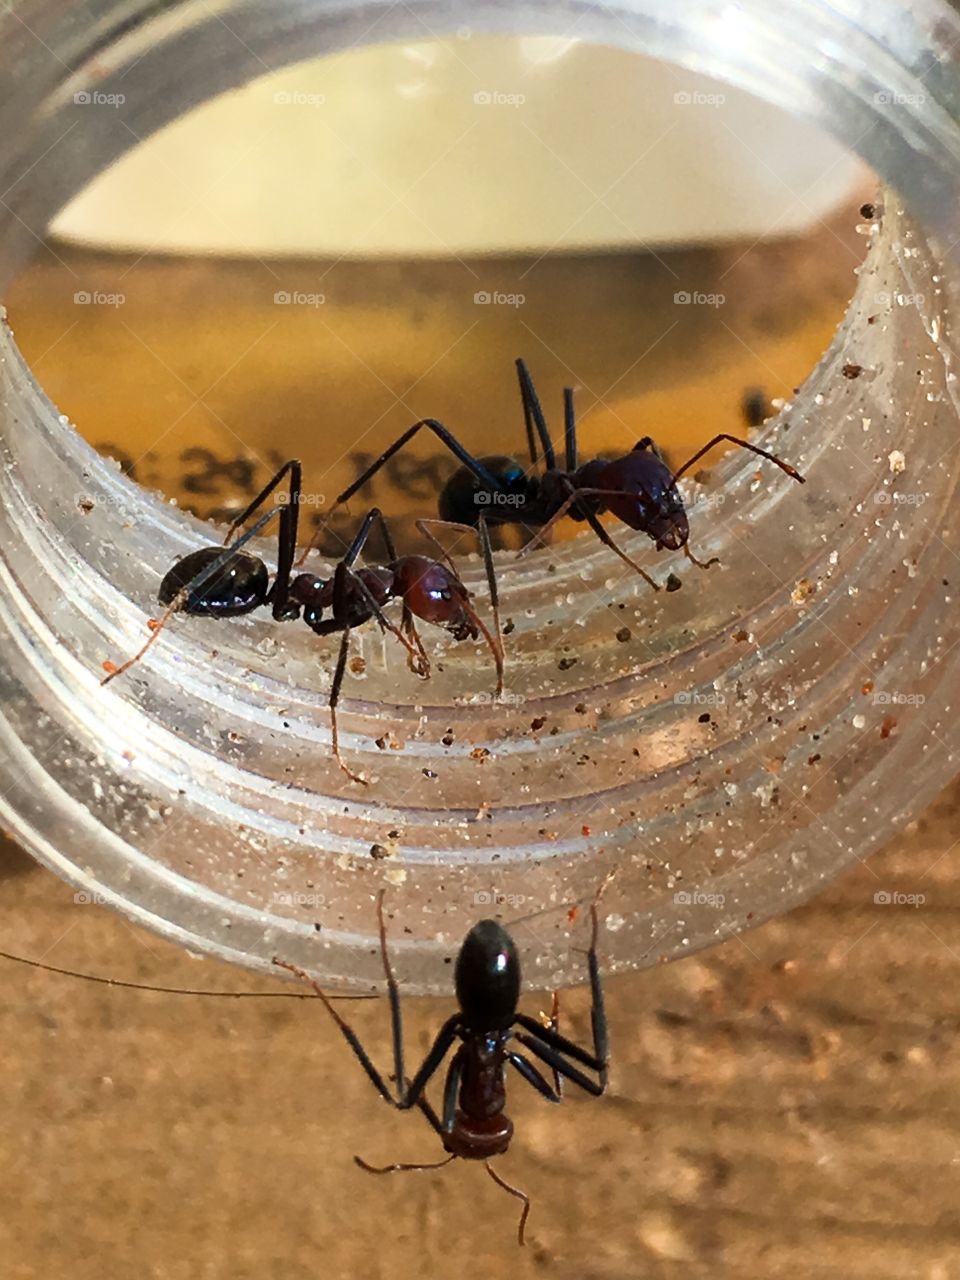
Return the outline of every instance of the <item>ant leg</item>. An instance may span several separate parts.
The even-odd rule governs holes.
[[[494,492],[507,492],[499,480],[472,454],[459,441],[443,424],[434,419],[422,419],[403,432],[353,483],[338,496],[327,514],[327,519],[360,488],[365,484],[401,449],[424,427],[433,432],[445,447],[465,466],[471,471],[484,487]],[[297,564],[302,564],[311,550],[320,543],[327,522],[323,520],[314,533]]]
[[[134,655],[118,666],[109,661],[103,664],[107,673],[100,683],[102,687],[127,671],[141,659],[155,642],[174,614],[181,611],[188,598],[216,575],[246,543],[256,536],[275,515],[283,513],[284,507],[275,507],[265,514],[231,546],[227,547],[208,565],[180,590],[159,620],[152,623],[150,637]]]
[[[493,617],[496,645],[494,656],[497,669],[497,697],[503,694],[505,656],[500,611],[499,591],[496,576],[489,531],[485,515],[481,513],[478,523],[478,532],[491,601],[491,608]]]
[[[341,560],[337,564],[334,575],[333,616],[339,627],[345,626],[348,618],[347,599],[347,576],[362,551],[368,539],[374,523],[379,522],[389,551],[395,560],[395,549],[386,520],[379,508],[374,507],[367,514]],[[418,653],[409,638],[390,621],[362,578],[353,574],[353,579],[382,630],[390,632],[405,647],[412,670],[418,663]]]
[[[746,440],[727,433],[720,433],[714,437],[690,458],[674,473],[671,483],[675,483],[690,467],[718,444],[725,441],[735,444],[771,461],[792,478],[801,483],[805,483],[805,478],[795,468],[772,453],[761,448]]]
[[[544,1028],[526,1014],[519,1014],[516,1021],[530,1032],[530,1036],[518,1035],[518,1040],[545,1062],[582,1087],[599,1097],[607,1087],[609,1051],[608,1029],[597,948],[599,928],[597,904],[609,880],[609,875],[601,885],[591,904],[591,937],[588,952],[588,968],[591,990],[591,1022],[593,1045],[593,1054],[588,1053],[552,1028]],[[563,1060],[563,1053],[599,1074],[599,1085],[594,1084]]]
[[[657,592],[661,589],[658,583],[620,548],[602,524],[596,515],[588,513],[587,522],[602,543],[612,550],[620,559],[637,573]]]
[[[593,1096],[598,1097],[602,1095],[606,1087],[605,1073],[599,1083],[593,1081],[576,1067],[569,1063],[560,1051],[554,1048],[544,1040],[538,1040],[533,1036],[520,1032],[516,1037],[519,1042],[540,1060]]]
[[[266,500],[289,473],[290,479],[288,501],[281,506],[280,526],[278,538],[278,556],[277,573],[269,596],[274,620],[286,619],[290,576],[295,558],[302,487],[302,467],[299,459],[290,459],[281,467],[242,513],[231,522],[224,540],[224,545],[229,545],[236,531]]]
[[[558,989],[552,992],[551,1013],[544,1023],[547,1029],[558,1035],[560,1022],[560,998]],[[562,1095],[562,1078],[558,1072],[554,1070],[554,1090],[558,1095]]]
[[[578,454],[574,405],[574,388],[568,387],[563,391],[564,401],[564,431],[565,453],[565,468],[567,472],[572,473],[578,469]]]
[[[485,518],[481,513],[477,528],[457,522],[420,518],[415,521],[415,526],[437,549],[442,559],[459,582],[459,573],[448,551],[432,532],[430,527],[453,528],[479,537],[491,601],[491,606],[494,619],[495,638],[469,603],[465,602],[465,607],[472,620],[484,636],[494,659],[497,676],[496,697],[502,697],[504,685],[504,649],[499,608],[499,594],[488,528]]]
[[[562,1100],[559,1090],[552,1088],[542,1074],[524,1057],[515,1051],[511,1051],[506,1054],[508,1060],[525,1080],[530,1084],[544,1097],[551,1102],[558,1103]]]
[[[518,1224],[518,1243],[522,1248],[525,1244],[525,1227],[531,1206],[531,1202],[529,1196],[517,1187],[505,1181],[493,1168],[489,1162],[485,1160],[484,1167],[493,1181],[503,1189],[523,1203],[523,1207]]]
[[[443,1114],[441,1136],[451,1133],[455,1127],[456,1113],[464,1067],[465,1050],[462,1045],[451,1062],[444,1085],[443,1102]]]
[[[408,651],[408,668],[423,679],[429,678],[431,671],[431,665],[417,628],[414,615],[404,600],[402,607],[402,616],[401,629],[415,648],[416,654]]]
[[[636,499],[637,495],[628,491],[613,491],[594,488],[574,488],[568,480],[568,496],[546,524],[541,527],[534,536],[517,555],[517,559],[523,558],[542,541],[545,535],[569,510],[580,497],[600,497],[601,499],[620,496]],[[626,564],[644,579],[656,591],[660,590],[659,584],[643,569],[620,548],[602,524],[596,514],[585,509],[584,518],[601,542],[610,549]]]
[[[274,956],[273,962],[277,967],[287,970],[311,986],[319,997],[376,1090],[384,1100],[396,1107],[397,1102],[392,1092],[375,1066],[354,1031],[334,1007],[330,998],[307,972]]]
[[[399,1088],[398,1109],[405,1110],[419,1104],[425,1087],[439,1066],[455,1038],[459,1015],[455,1014],[448,1018],[439,1031],[432,1046],[412,1082],[407,1083],[404,1068],[402,1019],[398,986],[389,957],[383,908],[385,892],[381,888],[377,898],[378,929],[381,955],[390,1005],[395,1077]]]
[[[698,559],[691,551],[687,542],[683,547],[683,552],[686,558],[699,568],[704,569],[708,569],[713,566],[721,563],[719,557],[711,557],[708,561],[704,562]]]
[[[539,437],[545,467],[553,471],[556,467],[556,460],[554,448],[546,423],[542,407],[527,365],[521,357],[515,361],[519,381],[524,410],[526,428],[532,463],[536,466],[537,460],[531,427],[531,421]]]
[[[348,626],[343,632],[329,699],[329,706],[331,721],[332,750],[339,766],[351,781],[368,786],[368,780],[361,775],[354,773],[345,762],[340,752],[337,713],[337,708],[344,676],[349,649],[350,628]]]

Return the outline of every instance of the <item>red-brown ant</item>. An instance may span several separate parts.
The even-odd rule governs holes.
[[[659,549],[680,550],[698,567],[705,568],[717,561],[701,562],[690,552],[688,517],[676,482],[705,454],[725,440],[767,459],[801,484],[805,479],[792,465],[745,439],[719,432],[674,472],[651,437],[645,435],[627,455],[579,463],[572,387],[564,390],[564,467],[559,467],[541,404],[525,361],[516,360],[531,468],[527,471],[516,459],[498,455],[477,458],[468,451],[444,425],[433,419],[423,419],[404,431],[336,500],[330,514],[343,504],[424,427],[433,432],[461,463],[439,494],[439,522],[466,529],[479,529],[484,540],[489,524],[520,524],[538,530],[519,554],[525,555],[543,540],[555,523],[566,516],[588,523],[596,536],[655,589],[660,586],[617,545],[598,517],[608,511],[628,527],[648,535]]]
[[[469,930],[457,956],[454,985],[459,1009],[445,1021],[412,1081],[406,1077],[399,989],[388,954],[382,889],[376,898],[380,944],[391,1014],[394,1089],[387,1083],[354,1032],[313,978],[303,970],[276,957],[274,963],[311,984],[379,1095],[399,1111],[418,1107],[442,1142],[447,1157],[434,1163],[374,1166],[355,1155],[355,1162],[366,1171],[379,1174],[440,1168],[456,1158],[481,1161],[492,1180],[523,1203],[517,1237],[521,1246],[531,1201],[525,1193],[504,1180],[488,1162],[507,1151],[515,1129],[505,1111],[507,1065],[550,1102],[561,1102],[560,1078],[569,1080],[596,1098],[607,1088],[609,1046],[597,947],[599,892],[591,905],[591,939],[587,954],[591,996],[592,1053],[563,1036],[557,1029],[558,1008],[556,993],[549,1026],[517,1010],[522,982],[517,948],[506,929],[496,920],[481,920]],[[424,1094],[427,1086],[456,1042],[460,1042],[447,1068],[440,1116]],[[535,1064],[513,1047],[514,1041],[551,1070],[555,1084],[551,1085]]]
[[[351,780],[366,784],[366,779],[350,770],[340,753],[336,710],[348,659],[351,630],[374,618],[406,648],[410,668],[426,679],[431,668],[414,619],[445,628],[456,641],[485,639],[493,655],[497,676],[497,697],[503,690],[503,656],[492,559],[487,553],[488,578],[497,621],[495,638],[478,615],[452,561],[440,547],[446,563],[417,555],[398,556],[387,523],[379,509],[370,510],[329,580],[307,572],[291,577],[296,548],[301,489],[301,464],[297,459],[285,462],[260,493],[232,523],[223,544],[200,548],[179,560],[162,579],[157,598],[167,609],[160,620],[151,623],[151,636],[136,654],[119,666],[105,662],[104,685],[129,669],[143,657],[174,613],[220,618],[243,615],[270,604],[275,621],[301,619],[318,635],[342,634],[329,700],[332,746],[339,766]],[[277,514],[279,519],[277,572],[271,585],[266,563],[242,549]],[[385,565],[354,568],[375,523],[380,527],[389,557]],[[234,541],[236,530],[262,506],[286,476],[290,475],[288,500],[271,509]],[[385,616],[384,607],[398,599],[404,608],[399,629]]]

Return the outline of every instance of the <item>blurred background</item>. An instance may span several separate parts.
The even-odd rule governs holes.
[[[655,61],[569,39],[481,39],[466,32],[447,40],[359,49],[271,74],[188,115],[135,149],[91,185],[57,220],[52,244],[6,300],[17,337],[43,384],[84,435],[148,487],[161,489],[205,517],[237,512],[286,456],[303,457],[312,519],[406,426],[426,413],[441,418],[476,451],[522,453],[524,436],[513,360],[526,357],[556,432],[563,385],[576,386],[583,454],[625,449],[651,433],[679,461],[717,431],[742,429],[744,393],[761,391],[762,405],[788,398],[829,342],[852,288],[865,243],[856,234],[856,207],[873,186],[857,162],[810,128],[730,88]],[[364,492],[396,515],[429,513],[453,462],[424,437]],[[333,555],[365,509],[361,497],[326,539]],[[83,111],[117,114],[91,90]]]
[[[481,40],[465,30],[446,40],[359,50],[274,73],[199,110],[135,149],[70,205],[6,299],[11,325],[41,384],[86,437],[133,476],[201,515],[221,519],[240,509],[286,456],[301,455],[318,513],[405,425],[429,412],[480,452],[522,452],[523,428],[512,360],[527,357],[556,430],[563,385],[576,386],[584,453],[625,448],[649,432],[679,461],[703,441],[787,402],[835,333],[866,248],[859,205],[872,197],[872,177],[826,139],[760,103],[684,71],[570,40]],[[952,791],[904,839],[799,911],[700,956],[609,984],[613,1061],[610,1096],[598,1103],[571,1095],[556,1109],[514,1084],[510,1104],[518,1135],[502,1171],[533,1195],[528,1249],[516,1249],[514,1204],[473,1167],[374,1179],[353,1166],[355,1150],[375,1163],[436,1158],[435,1140],[420,1119],[387,1111],[316,1006],[288,1001],[215,1001],[102,988],[6,965],[2,1009],[6,1121],[0,1157],[4,1275],[220,1280],[479,1274],[571,1277],[824,1277],[945,1280],[960,1275],[956,1140],[958,889],[952,867],[958,796]],[[269,991],[271,984],[185,955],[77,896],[6,843],[0,847],[6,949],[53,964],[158,983]],[[367,491],[407,528],[413,514],[430,514],[452,462],[422,440]],[[419,1056],[450,1006],[409,1001],[408,1055]],[[387,1062],[387,1010],[369,1001],[349,1013],[379,1062]],[[587,1038],[587,999],[581,990],[563,996],[565,1030]],[[365,508],[360,498],[323,544],[335,554]],[[116,110],[90,89],[84,111]],[[918,907],[891,905],[896,892],[924,899]]]

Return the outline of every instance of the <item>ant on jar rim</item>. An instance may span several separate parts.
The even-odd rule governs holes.
[[[337,709],[347,664],[351,631],[373,619],[405,648],[409,668],[425,680],[430,674],[430,661],[417,629],[416,620],[445,629],[457,641],[484,639],[496,668],[496,698],[503,693],[504,657],[497,588],[489,544],[485,544],[485,562],[494,618],[494,632],[483,622],[450,556],[428,529],[424,530],[443,558],[436,560],[420,555],[398,555],[385,517],[377,507],[370,510],[329,578],[308,572],[293,575],[302,487],[302,469],[298,459],[288,460],[229,527],[223,543],[199,548],[176,562],[163,577],[157,596],[166,609],[159,621],[150,620],[151,635],[134,655],[119,665],[105,661],[104,686],[141,661],[175,613],[219,619],[246,615],[269,605],[275,622],[302,620],[317,636],[342,635],[329,697],[332,750],[340,768],[351,780],[365,785],[368,780],[348,767],[340,752]],[[279,520],[277,569],[272,582],[264,560],[243,548],[276,516]],[[374,527],[379,526],[387,551],[387,562],[381,565],[354,567]],[[237,530],[261,508],[287,476],[288,494],[238,537]],[[393,600],[403,605],[399,627],[384,614]]]
[[[696,462],[721,443],[728,442],[772,462],[800,485],[806,479],[793,465],[746,439],[724,432],[715,435],[674,471],[651,436],[643,436],[629,452],[614,458],[579,459],[573,387],[564,388],[564,459],[561,467],[534,382],[524,359],[516,359],[529,459],[527,469],[515,458],[498,455],[477,457],[437,419],[422,419],[405,430],[334,500],[328,519],[423,429],[428,429],[461,464],[445,484],[438,497],[438,520],[419,522],[479,533],[482,543],[488,542],[488,525],[525,525],[536,531],[517,556],[527,556],[564,517],[587,523],[599,540],[657,591],[661,586],[621,548],[598,517],[607,512],[631,529],[646,534],[659,550],[679,550],[697,567],[707,569],[718,560],[700,561],[689,548],[689,518],[677,484]],[[306,550],[310,550],[324,528],[323,523]]]

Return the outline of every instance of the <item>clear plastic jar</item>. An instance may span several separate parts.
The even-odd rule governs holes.
[[[756,3],[675,5],[651,1],[602,6],[531,3],[520,18],[493,4],[221,6],[76,5],[66,14],[37,1],[0,14],[0,41],[13,81],[0,111],[0,284],[6,284],[56,210],[114,156],[191,105],[278,64],[366,40],[457,29],[563,33],[624,45],[735,83],[821,125],[863,156],[909,203],[887,196],[851,308],[827,356],[765,435],[807,475],[803,488],[740,452],[724,460],[691,507],[694,546],[724,566],[685,578],[682,592],[651,594],[589,536],[502,567],[503,612],[515,622],[508,640],[508,699],[493,703],[488,657],[463,645],[446,648],[428,685],[406,674],[400,652],[368,644],[365,682],[346,691],[340,719],[344,748],[372,785],[350,784],[331,758],[326,696],[336,645],[258,617],[221,624],[181,618],[130,677],[101,689],[102,661],[142,642],[162,572],[210,531],[137,487],[91,450],[43,397],[6,330],[0,335],[0,645],[4,654],[0,716],[0,814],[6,828],[56,872],[186,946],[262,969],[277,952],[341,987],[368,988],[382,979],[373,936],[375,890],[388,888],[399,971],[408,990],[448,990],[450,958],[471,921],[496,912],[511,921],[532,986],[582,977],[582,927],[569,909],[618,867],[604,899],[606,967],[615,972],[700,947],[791,906],[918,812],[956,771],[954,714],[960,627],[953,599],[959,533],[951,502],[959,463],[951,327],[957,280],[960,141],[950,91],[960,23],[949,5]],[[55,165],[36,163],[78,120],[74,94],[123,92],[120,111],[89,112]],[[625,537],[626,550],[648,557],[646,539]],[[682,564],[657,556],[659,578]],[[482,594],[476,565],[464,576]]]

